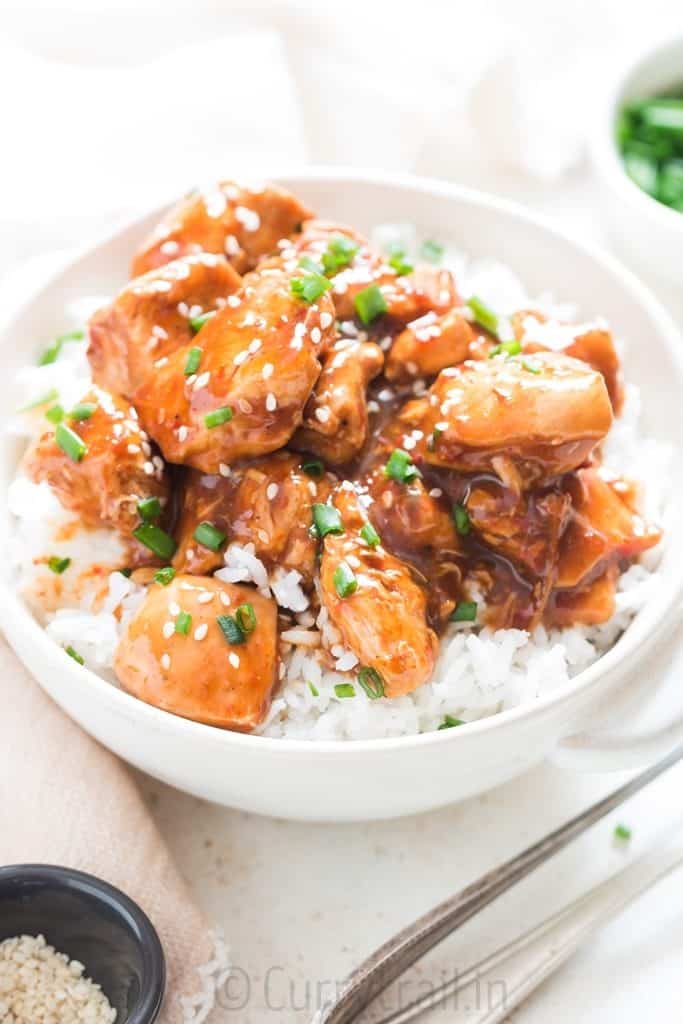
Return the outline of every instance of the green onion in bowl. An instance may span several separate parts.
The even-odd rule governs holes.
[[[683,212],[683,85],[673,93],[629,102],[621,109],[616,126],[616,139],[627,174],[638,187],[659,202],[675,210]]]

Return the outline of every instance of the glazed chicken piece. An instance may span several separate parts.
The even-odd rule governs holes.
[[[585,362],[601,373],[605,381],[615,415],[619,415],[623,407],[624,391],[620,361],[611,332],[605,327],[591,327],[578,333],[569,324],[560,324],[557,334],[563,331],[567,334],[566,343],[562,349],[565,354]],[[513,315],[511,322],[515,337],[522,342],[523,351],[528,352],[542,351],[551,347],[543,344],[538,338],[543,335],[543,330],[534,329],[534,324],[547,325],[548,319],[537,310],[522,310]]]
[[[411,692],[429,679],[434,667],[438,645],[437,636],[426,623],[426,595],[413,579],[407,566],[385,550],[382,545],[371,547],[359,534],[366,521],[357,496],[350,485],[342,486],[335,492],[334,503],[342,517],[344,533],[340,535],[328,534],[324,540],[320,574],[322,599],[332,622],[341,633],[345,644],[355,653],[362,665],[374,669],[382,678],[385,696],[394,697]],[[344,597],[340,595],[339,572],[355,580],[356,589]]]
[[[452,309],[440,317],[431,312],[411,323],[396,337],[387,357],[386,376],[390,381],[409,381],[420,376],[434,376],[444,369],[462,362],[470,357],[470,349],[477,335],[469,322],[457,309]]]
[[[419,429],[426,440],[423,457],[427,463],[467,472],[492,472],[516,492],[533,484],[539,485],[581,466],[609,430],[612,420],[611,406],[602,376],[580,361],[555,353],[539,353],[527,359],[498,357],[481,361],[471,361],[442,371],[426,395],[408,404],[399,416],[405,426]]]
[[[313,503],[327,501],[336,480],[329,473],[316,480],[301,469],[301,458],[287,452],[280,452],[249,463],[234,465],[227,476],[207,476],[193,470],[188,472],[183,495],[181,516],[177,531],[179,546],[173,563],[177,570],[200,575],[210,573],[223,563],[223,549],[216,552],[196,541],[193,534],[201,522],[208,522],[226,535],[228,543],[253,544],[256,556],[271,570],[278,567],[299,572],[306,587],[312,584],[318,545],[310,530],[312,522],[311,508]]]
[[[67,415],[63,422],[41,436],[27,453],[24,464],[28,476],[35,482],[46,481],[54,491],[63,506],[77,513],[83,524],[89,527],[108,526],[128,537],[140,521],[137,506],[142,499],[155,498],[165,507],[169,496],[169,483],[163,460],[153,453],[148,436],[137,421],[137,412],[122,399],[113,396],[98,388],[92,388],[73,411],[77,416]]]
[[[189,319],[224,305],[227,297],[239,289],[242,280],[224,258],[208,253],[199,253],[175,260],[130,282],[120,291],[111,304],[97,311],[90,320],[88,355],[95,383],[113,393],[131,397],[144,380],[155,374],[160,364],[179,348],[187,346],[195,335]]]
[[[252,587],[223,583],[216,579],[179,575],[167,586],[152,583],[142,604],[129,623],[116,651],[113,670],[124,689],[147,703],[174,714],[217,727],[249,732],[262,721],[267,711],[276,677],[277,609],[274,601],[261,595]],[[254,628],[249,632],[221,628],[220,617],[231,617],[234,623],[244,616],[245,605],[252,610],[245,615]]]
[[[375,283],[379,288],[387,307],[385,316],[393,328],[404,325],[431,311],[441,314],[460,302],[451,271],[430,266],[419,266],[410,274],[399,276],[382,255],[373,250],[365,239],[351,228],[321,220],[312,220],[304,223],[302,234],[294,239],[291,246],[282,249],[280,257],[286,267],[293,272],[302,257],[307,257],[325,269],[326,257],[339,241],[352,243],[357,249],[349,253],[348,261],[340,265],[338,269],[328,271],[337,318],[341,320],[349,320],[358,317],[355,301],[358,294]],[[387,323],[383,316],[377,322]]]
[[[353,342],[345,339],[337,342],[326,355],[321,374],[305,407],[303,425],[291,439],[294,448],[314,453],[334,465],[348,462],[359,452],[365,443],[368,431],[367,386],[381,371],[385,358],[379,346],[369,342]]]
[[[202,251],[224,255],[240,274],[255,267],[260,258],[274,251],[278,241],[300,230],[302,222],[313,215],[291,192],[274,185],[249,186],[226,180],[209,188],[193,192],[172,208],[136,253],[131,266],[131,276],[135,277],[186,254]]]
[[[562,628],[575,625],[596,625],[606,622],[615,612],[615,598],[618,574],[617,566],[614,566],[605,571],[602,575],[583,587],[572,589],[555,591],[551,596],[546,611],[545,620],[547,625]]]
[[[591,467],[579,471],[570,483],[572,494],[572,515],[561,544],[557,581],[557,588],[573,588],[599,575],[607,564],[633,560],[660,541],[662,531],[647,522],[629,506],[617,490],[618,481],[610,482],[608,474],[602,468]]]
[[[312,306],[292,295],[289,276],[276,270],[252,276],[237,297],[204,324],[190,347],[200,349],[195,371],[187,375],[189,348],[179,350],[136,392],[135,403],[143,423],[170,462],[187,464],[212,475],[237,459],[263,455],[284,447],[302,421],[304,407],[321,371],[320,357],[334,337],[333,307],[328,295],[323,295]]]

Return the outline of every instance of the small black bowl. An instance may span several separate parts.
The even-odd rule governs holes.
[[[147,915],[124,893],[92,875],[62,867],[46,865],[14,865],[0,868],[0,941],[18,935],[43,935],[55,949],[84,964],[86,975],[99,984],[117,1013],[116,1024],[151,1024],[157,1019],[164,994],[166,975],[164,954],[157,934]]]

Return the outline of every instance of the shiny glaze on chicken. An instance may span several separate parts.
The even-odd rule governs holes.
[[[170,212],[132,258],[132,279],[90,322],[89,356],[96,386],[82,401],[93,410],[64,424],[77,440],[47,430],[25,458],[32,479],[47,481],[65,506],[79,513],[85,526],[113,528],[129,542],[130,567],[149,589],[121,639],[114,670],[125,689],[164,710],[225,728],[251,730],[262,722],[280,676],[278,661],[289,646],[280,636],[298,625],[297,609],[258,584],[227,582],[226,551],[233,542],[258,558],[272,578],[287,574],[305,596],[309,626],[319,611],[357,661],[359,681],[372,697],[400,697],[430,680],[441,634],[453,622],[528,629],[604,622],[613,614],[618,575],[661,536],[638,512],[637,488],[603,464],[602,443],[623,403],[619,358],[607,327],[551,324],[538,310],[518,310],[505,320],[460,295],[451,271],[429,263],[412,265],[404,254],[378,252],[355,229],[316,218],[300,199],[275,186],[251,187],[227,181],[189,196]]]

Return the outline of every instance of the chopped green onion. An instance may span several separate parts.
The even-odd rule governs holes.
[[[340,514],[336,507],[327,504],[315,503],[312,507],[313,526],[316,534],[321,539],[330,534],[338,535],[344,533],[344,530]]]
[[[521,351],[521,343],[517,340],[511,340],[506,342],[503,342],[493,347],[489,353],[489,358],[492,358],[500,354],[505,353],[507,357],[518,355]]]
[[[469,514],[467,510],[463,504],[455,503],[452,508],[452,516],[457,530],[460,535],[465,536],[469,534],[471,529],[471,522]]]
[[[47,410],[45,414],[46,418],[51,422],[55,424],[60,423],[63,419],[65,414],[62,405],[58,403],[56,403]]]
[[[403,276],[412,273],[415,267],[410,262],[405,259],[405,252],[399,249],[395,249],[390,257],[388,261],[389,265],[395,272],[399,276]]]
[[[117,570],[120,574],[126,578],[130,578],[132,575],[132,571],[134,571],[130,568],[123,568],[118,570]]]
[[[52,388],[39,398],[32,401],[18,410],[19,413],[24,413],[40,407],[50,402],[52,402],[58,397],[59,393],[56,388]]]
[[[137,509],[141,519],[146,522],[152,522],[161,516],[162,509],[159,499],[155,497],[149,497],[138,502]]]
[[[190,325],[194,333],[198,333],[207,321],[215,315],[216,311],[214,310],[202,314],[196,317],[190,319]]]
[[[454,622],[472,622],[476,620],[477,612],[477,602],[459,602],[449,617],[449,621]]]
[[[356,697],[355,690],[352,684],[345,683],[335,685],[334,690],[337,697],[341,699]]]
[[[629,841],[632,837],[632,832],[631,828],[621,822],[614,829],[614,838],[621,841]]]
[[[421,257],[429,262],[436,264],[440,263],[444,254],[444,247],[435,241],[433,240],[425,240],[421,246],[420,253]]]
[[[466,724],[464,721],[449,715],[446,715],[443,721],[438,728],[439,731],[459,726]]]
[[[197,526],[193,534],[193,538],[201,545],[217,553],[226,541],[226,534],[217,528],[210,522],[204,521]]]
[[[524,369],[533,374],[537,375],[541,373],[541,368],[527,360],[523,359],[522,361],[522,365]]]
[[[319,697],[319,692],[318,690],[313,683],[309,681],[308,684],[309,689],[313,697]]]
[[[379,316],[385,313],[388,308],[385,298],[377,284],[372,284],[356,294],[354,301],[356,311],[363,324],[368,325]]]
[[[68,417],[77,422],[85,421],[91,418],[97,408],[97,405],[93,403],[77,403],[71,410],[68,415]]]
[[[235,615],[235,619],[242,632],[247,635],[255,630],[257,623],[256,615],[252,604],[246,603],[239,606],[236,610]]]
[[[492,334],[497,335],[499,322],[498,315],[485,304],[478,296],[473,296],[467,300],[466,304],[474,316],[475,322]]]
[[[166,561],[170,560],[176,552],[177,546],[173,538],[154,523],[142,523],[133,530],[133,536],[156,555]]]
[[[67,654],[80,665],[84,665],[84,658],[70,645],[65,648]]]
[[[57,444],[70,459],[75,462],[80,462],[87,452],[87,446],[80,437],[65,424],[60,422],[56,425],[55,438]]]
[[[54,363],[58,358],[65,343],[84,340],[85,335],[83,330],[75,330],[66,333],[58,337],[54,343],[45,350],[39,360],[38,365],[42,366]]]
[[[380,543],[380,538],[372,523],[366,522],[360,531],[360,535],[367,545],[372,548],[377,547]]]
[[[402,449],[395,449],[391,454],[384,468],[385,475],[399,482],[404,483],[409,482],[420,475],[419,471],[413,463],[409,454]]]
[[[174,578],[176,574],[176,570],[171,565],[158,570],[154,574],[154,580],[162,586],[168,586]]]
[[[66,570],[71,563],[71,558],[67,557],[61,558],[57,556],[51,556],[48,560],[48,568],[54,573],[60,575]]]
[[[323,476],[325,471],[324,463],[319,459],[309,459],[302,463],[302,470],[308,475],[314,478],[319,478]]]
[[[379,672],[375,669],[368,666],[363,666],[358,673],[358,680],[362,688],[368,697],[372,700],[382,698],[385,694],[384,682]]]
[[[340,598],[346,598],[352,595],[358,588],[358,582],[351,568],[346,561],[342,561],[337,567],[333,575],[333,580],[336,591]]]
[[[195,375],[199,368],[203,352],[201,348],[197,346],[193,346],[188,353],[184,369],[184,376]]]
[[[178,615],[175,621],[175,632],[182,635],[188,635],[192,621],[192,615],[185,611],[181,611]]]
[[[427,446],[430,451],[434,451],[436,447],[437,442],[444,432],[442,428],[435,427],[432,432],[427,442]]]
[[[360,247],[358,243],[347,237],[339,235],[332,237],[328,243],[327,249],[322,255],[321,261],[325,273],[331,275],[336,273],[351,263],[358,252]]]
[[[222,615],[217,617],[217,622],[227,642],[232,645],[239,645],[245,643],[246,639],[246,635],[237,622],[236,619],[228,615]]]
[[[217,409],[205,415],[204,422],[207,428],[212,429],[233,420],[233,411],[230,406],[226,406]]]
[[[291,279],[290,284],[291,294],[309,304],[313,303],[331,288],[331,283],[327,278],[320,274],[316,273],[307,273],[304,277]]]
[[[658,190],[658,177],[657,164],[652,160],[636,152],[626,152],[623,158],[626,171],[631,180],[642,190],[655,198]]]
[[[322,276],[324,272],[323,267],[310,257],[305,255],[299,261],[299,266],[312,273]]]

